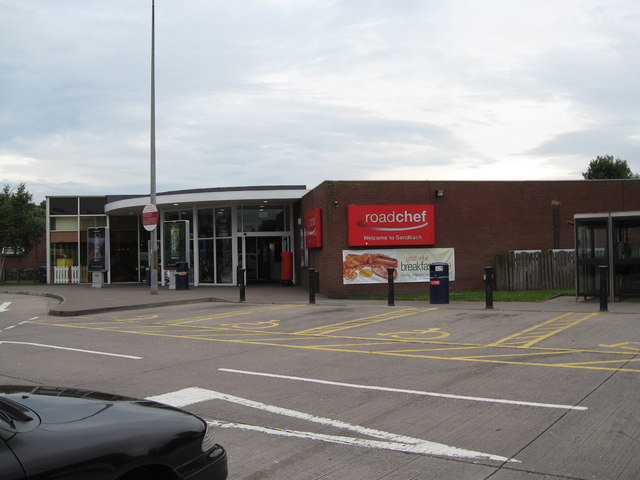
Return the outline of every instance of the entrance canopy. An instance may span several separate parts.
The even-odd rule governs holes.
[[[189,208],[219,203],[227,204],[256,203],[265,201],[274,202],[278,201],[289,203],[299,200],[308,192],[305,186],[259,186],[255,187],[238,187],[197,189],[173,191],[158,193],[156,197],[156,207]],[[139,215],[144,207],[151,201],[149,196],[126,195],[128,196],[107,196],[104,212],[109,215],[127,215],[132,214]]]

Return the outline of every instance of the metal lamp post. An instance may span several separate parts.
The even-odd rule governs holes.
[[[156,206],[156,160],[155,131],[155,2],[152,0],[152,28],[151,51],[151,101],[150,140],[150,203]],[[151,231],[150,250],[150,286],[151,294],[158,294],[157,272],[158,266],[157,241],[157,226]]]

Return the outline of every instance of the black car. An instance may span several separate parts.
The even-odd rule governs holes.
[[[46,479],[67,480],[223,480],[227,478],[227,458],[225,450],[214,441],[212,433],[204,420],[188,412],[156,402],[90,391],[52,387],[0,386],[0,479],[5,480],[42,480]]]

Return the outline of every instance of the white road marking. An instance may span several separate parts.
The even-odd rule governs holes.
[[[234,369],[220,368],[219,371],[266,377],[276,378],[337,386],[352,388],[410,394],[480,402],[497,403],[524,406],[576,410],[587,410],[588,407],[567,405],[541,403],[524,401],[478,397],[422,391],[376,386],[365,385],[321,380],[317,379],[256,372],[239,370]]]
[[[0,312],[3,312],[11,310],[8,308],[11,304],[13,302],[2,302],[4,303],[0,304]]]
[[[50,345],[35,343],[26,342],[8,341],[0,341],[0,344],[11,344],[33,346],[54,349],[70,351],[100,355],[109,356],[132,359],[139,360],[143,358],[143,357],[118,354],[113,353],[96,351],[81,349],[66,347]]]
[[[5,327],[4,330],[9,330],[21,325],[28,323],[31,320],[33,320],[37,318],[36,316],[28,321],[22,321],[15,325]],[[4,331],[2,330],[4,329],[0,329],[0,332]]]
[[[147,399],[179,407],[184,407],[192,404],[210,400],[221,400],[277,414],[334,427],[377,438],[382,440],[372,440],[289,430],[282,430],[265,427],[213,420],[208,420],[212,425],[224,428],[234,428],[261,432],[269,434],[311,439],[333,443],[391,450],[412,453],[458,458],[467,458],[477,460],[490,460],[502,462],[519,462],[514,459],[450,446],[443,444],[355,425],[340,421],[271,405],[206,389],[193,387],[178,391],[151,397]]]

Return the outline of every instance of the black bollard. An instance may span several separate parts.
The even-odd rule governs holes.
[[[394,282],[394,275],[395,269],[393,268],[389,268],[387,269],[388,277],[388,306],[393,306],[395,305]]]
[[[315,291],[316,293],[320,293],[320,274],[318,269],[315,269],[314,278],[314,283]]]
[[[309,304],[314,304],[316,303],[315,296],[316,291],[315,282],[315,269],[309,267]]]
[[[604,312],[608,311],[608,266],[604,265],[598,266],[600,278],[600,311]]]
[[[493,309],[493,267],[484,267],[485,273],[485,287],[486,309]]]
[[[246,299],[244,272],[246,271],[239,266],[237,268],[237,280],[239,288],[239,301],[243,303]]]

